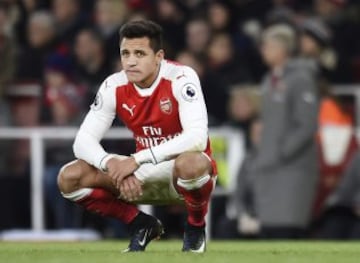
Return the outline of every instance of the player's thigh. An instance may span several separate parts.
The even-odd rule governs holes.
[[[58,183],[61,191],[68,192],[75,191],[82,188],[92,188],[101,187],[116,193],[117,192],[116,188],[112,184],[111,178],[104,173],[93,166],[82,160],[75,160],[65,165],[62,168],[58,177]]]
[[[134,173],[136,177],[144,182],[143,187],[143,194],[137,203],[150,204],[169,204],[182,202],[182,198],[175,189],[174,184],[174,178],[173,173],[175,160],[169,160],[155,165],[153,164],[144,164],[140,166],[138,170]]]
[[[83,165],[82,175],[80,181],[80,185],[83,187],[88,187],[93,188],[97,187],[108,188],[111,190],[115,189],[111,179],[108,175],[96,168],[83,161],[81,163],[82,167]]]

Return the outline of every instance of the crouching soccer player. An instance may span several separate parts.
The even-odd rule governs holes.
[[[120,31],[120,53],[123,70],[110,76],[104,80],[91,107],[78,132],[73,147],[77,159],[63,166],[59,173],[58,180],[59,189],[64,197],[100,215],[113,217],[127,224],[130,228],[131,238],[127,251],[144,251],[150,241],[161,236],[163,228],[159,220],[138,210],[136,204],[170,204],[184,202],[188,214],[184,230],[183,251],[196,252],[204,252],[206,247],[205,228],[205,218],[211,193],[214,187],[216,175],[216,164],[212,158],[209,144],[206,108],[198,76],[191,68],[165,60],[162,45],[162,30],[160,26],[150,21],[138,21],[125,24]],[[111,125],[116,114],[133,133],[137,150],[130,157],[107,153],[99,142]]]

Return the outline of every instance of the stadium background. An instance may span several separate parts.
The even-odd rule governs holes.
[[[200,76],[206,99],[211,127],[231,127],[244,137],[244,148],[239,148],[239,165],[244,152],[249,146],[250,128],[261,107],[259,85],[266,71],[258,49],[262,29],[273,23],[288,23],[302,33],[310,18],[315,17],[325,22],[326,29],[311,26],[306,28],[336,56],[337,64],[326,71],[330,89],[336,99],[335,110],[325,111],[335,118],[340,114],[341,123],[351,126],[355,135],[360,111],[358,99],[360,87],[360,4],[355,0],[279,0],[267,1],[251,0],[215,1],[197,0],[193,1],[161,0],[157,1],[145,0],[47,0],[1,0],[0,8],[0,128],[78,127],[102,80],[109,74],[121,69],[118,53],[118,30],[125,21],[150,18],[163,25],[166,57],[194,67]],[[30,145],[28,140],[10,139],[0,139],[0,204],[2,211],[0,230],[31,228]],[[121,238],[127,235],[122,225],[111,220],[105,220],[87,213],[63,200],[56,191],[55,177],[60,165],[73,158],[70,140],[46,140],[45,152],[45,174],[43,185],[46,198],[44,203],[47,229],[89,228],[97,230],[100,236]],[[351,158],[357,152],[357,144],[355,140],[349,145],[342,163],[329,172],[319,173],[319,196],[314,207],[314,222],[308,226],[313,231],[326,198],[336,187]],[[219,189],[226,189],[231,183],[228,171],[227,149],[229,142],[217,135],[213,140],[214,151],[220,165]],[[168,237],[177,237],[181,235],[182,208],[174,206],[154,211],[167,223]],[[218,220],[225,215],[226,197],[222,196],[213,199],[214,210],[212,216],[214,239]],[[127,154],[133,150],[133,144],[127,140],[104,142],[107,149]],[[323,102],[329,102],[326,95]],[[307,238],[315,238],[311,233]]]

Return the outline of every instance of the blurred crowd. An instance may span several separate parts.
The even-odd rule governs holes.
[[[244,132],[246,143],[246,157],[239,172],[237,184],[231,196],[214,202],[216,214],[214,236],[226,238],[242,237],[295,238],[309,236],[335,238],[360,238],[360,179],[356,138],[354,108],[351,99],[335,96],[331,91],[332,85],[360,83],[360,2],[355,0],[112,0],[0,0],[0,127],[79,126],[101,83],[110,73],[120,71],[118,30],[127,20],[152,19],[163,27],[166,58],[191,66],[199,74],[208,110],[210,126],[230,126]],[[47,144],[45,183],[53,227],[78,227],[80,222],[70,222],[64,211],[69,211],[68,204],[56,195],[56,174],[62,164],[72,159],[71,142],[53,141]],[[0,177],[28,178],[29,164],[29,146],[26,140],[0,140],[0,146],[10,150],[0,158]],[[183,212],[179,207],[172,207],[167,211],[161,211],[168,219]],[[0,224],[0,230],[10,227],[14,220]],[[132,148],[123,142],[121,147],[130,153]],[[24,197],[16,201],[20,205],[28,200]],[[346,222],[344,229],[339,229],[338,222]],[[308,87],[300,92],[298,86]],[[24,218],[15,214],[15,218]]]

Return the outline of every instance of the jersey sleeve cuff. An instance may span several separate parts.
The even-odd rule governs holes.
[[[106,165],[109,160],[114,157],[116,156],[113,154],[108,154],[104,156],[101,160],[99,166],[100,170],[104,172],[107,172],[107,167]]]
[[[154,154],[150,147],[149,149],[142,150],[136,153],[132,154],[137,164],[140,165],[144,163],[150,163],[157,164],[158,162],[156,159],[155,155]]]

